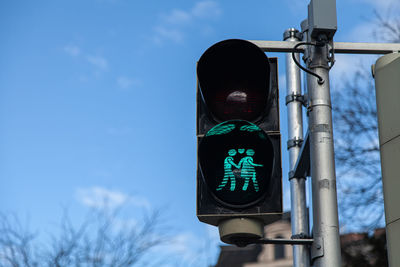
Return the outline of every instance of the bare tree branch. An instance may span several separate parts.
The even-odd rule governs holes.
[[[54,266],[58,267],[73,266],[100,266],[104,267],[129,266],[139,266],[141,260],[154,248],[165,242],[168,238],[165,231],[161,231],[160,211],[154,211],[146,214],[142,220],[130,225],[126,222],[120,219],[119,210],[102,210],[96,211],[79,226],[73,225],[66,212],[62,221],[59,235],[52,237],[49,245],[44,246],[35,241],[35,236],[29,230],[22,228],[17,218],[0,215],[0,265],[6,267],[11,266],[15,267]],[[151,259],[146,259],[151,264]]]
[[[380,161],[378,131],[374,81],[369,70],[360,68],[355,74],[352,80],[348,80],[343,86],[332,95],[333,101],[333,115],[335,131],[335,154],[338,177],[338,190],[341,221],[348,225],[357,223],[360,229],[368,231],[383,224],[384,213]],[[389,42],[400,42],[400,17],[393,18],[390,14],[385,15],[375,12],[376,29],[374,33],[377,38]]]

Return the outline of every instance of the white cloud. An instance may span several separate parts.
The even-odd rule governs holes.
[[[184,35],[182,31],[178,29],[173,29],[162,26],[159,26],[155,28],[156,35],[154,39],[157,42],[155,43],[160,43],[164,40],[169,40],[179,43],[183,41],[183,35]]]
[[[335,56],[335,63],[330,72],[330,80],[333,81],[339,81],[346,77],[350,77],[354,74],[357,69],[354,64],[359,60],[359,56],[354,55],[338,54],[336,55]]]
[[[68,54],[71,56],[75,56],[74,57],[78,56],[81,52],[80,48],[78,46],[74,45],[70,45],[72,44],[64,46],[63,50]]]
[[[377,58],[377,55],[362,55],[340,54],[336,54],[335,57],[335,63],[330,72],[330,81],[332,90],[337,90],[338,88],[342,88],[343,84],[351,79],[355,75],[357,71],[364,70],[369,70],[372,64],[374,64]]]
[[[90,207],[99,209],[108,208],[112,209],[120,206],[124,204],[131,205],[135,206],[149,209],[151,206],[147,199],[139,196],[132,196],[119,191],[113,190],[98,186],[94,186],[89,188],[78,188],[76,191],[76,196],[79,201],[84,205]]]
[[[128,203],[135,206],[140,207],[147,208],[148,210],[151,206],[151,205],[147,199],[143,197],[137,196],[131,196],[129,197],[129,201]]]
[[[307,6],[310,2],[310,0],[284,0],[285,4],[285,5],[292,14],[299,14],[299,12],[306,15],[307,13]]]
[[[118,86],[123,89],[127,89],[131,87],[136,84],[137,84],[137,81],[131,78],[124,76],[118,76],[116,80]]]
[[[133,229],[137,227],[140,227],[140,223],[142,223],[136,219],[133,218],[127,219],[113,218],[113,229],[116,231],[120,231],[125,229],[125,230],[129,229]]]
[[[109,207],[111,208],[119,206],[127,202],[128,196],[120,192],[116,191],[112,191],[101,187],[96,186],[94,187],[84,189],[82,188],[77,189],[77,196],[80,202],[86,206],[98,208]]]
[[[98,56],[88,55],[86,58],[88,62],[95,66],[96,67],[102,70],[106,70],[108,67],[108,62],[104,57]]]
[[[190,256],[192,253],[189,243],[190,244],[192,241],[197,239],[192,233],[186,232],[187,233],[182,233],[175,236],[174,237],[171,241],[169,245],[167,250],[173,253],[182,254],[180,255]]]
[[[210,225],[206,224],[208,225],[204,225],[206,226],[206,230],[208,238],[211,240],[218,240],[220,239],[219,230],[218,232],[218,227]]]
[[[176,235],[169,241],[168,246],[162,246],[163,252],[171,257],[178,258],[180,263],[185,266],[197,266],[197,262],[204,262],[206,257],[208,256],[204,249],[204,245],[207,240],[198,236],[191,232],[183,232]]]
[[[197,2],[191,11],[191,15],[201,18],[215,18],[220,16],[222,12],[217,2],[213,1],[209,1],[207,0],[205,1]]]
[[[166,23],[175,24],[180,24],[189,22],[191,19],[191,14],[185,11],[177,9],[174,9],[168,14],[163,17],[163,18]]]
[[[395,24],[396,22],[397,15],[400,11],[400,4],[399,0],[352,0],[355,4],[362,5],[367,11],[364,16],[364,21],[360,23],[354,25],[345,29],[346,34],[340,38],[347,42],[387,42],[384,37],[388,35],[384,32],[386,31],[379,26],[378,17],[374,13],[374,11],[383,19],[390,25],[391,23]]]
[[[353,26],[348,32],[342,39],[346,41],[347,42],[375,42],[377,41],[373,34],[375,29],[376,29],[376,22],[375,24],[373,20],[369,21],[366,21],[363,23],[358,24]]]
[[[223,244],[220,240],[219,236],[218,227],[208,225],[204,225],[204,233],[193,232],[189,231],[181,231],[170,239],[168,243],[160,246],[155,249],[158,254],[165,256],[170,259],[171,265],[165,265],[168,266],[209,266],[211,262],[215,262],[215,248]]]
[[[177,9],[173,9],[168,13],[161,16],[161,20],[159,24],[154,28],[154,36],[153,38],[156,43],[161,43],[165,40],[174,41],[172,42],[179,43],[184,40],[185,31],[187,27],[192,26],[199,22],[204,22],[205,19],[218,18],[222,12],[219,5],[216,1],[209,0],[205,0],[196,3],[192,8],[187,10]],[[201,27],[207,29],[202,33],[212,32],[207,24]]]
[[[95,68],[94,73],[96,76],[100,75],[102,71],[104,71],[108,70],[108,62],[106,58],[102,56],[90,54],[83,51],[82,50],[78,45],[68,44],[63,47],[63,51],[67,54],[74,57],[78,58],[81,62],[82,60],[90,64]],[[88,80],[86,75],[82,75],[82,79],[80,79],[84,81]]]

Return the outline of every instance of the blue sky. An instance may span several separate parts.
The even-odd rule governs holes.
[[[218,236],[215,228],[199,223],[195,215],[195,173],[196,163],[195,108],[196,61],[209,46],[223,39],[235,38],[259,40],[281,40],[284,29],[297,27],[306,16],[307,1],[284,0],[280,1],[255,0],[249,1],[206,0],[188,1],[71,0],[15,1],[2,1],[0,6],[0,113],[0,211],[13,212],[22,217],[28,217],[32,228],[41,230],[51,228],[62,217],[62,208],[67,206],[73,220],[79,221],[88,208],[101,206],[101,200],[106,197],[113,207],[125,203],[133,210],[164,208],[166,220],[178,230],[170,253],[190,258],[196,254],[201,264],[212,263],[217,252]],[[374,9],[384,12],[396,1],[350,0],[337,0],[338,28],[335,41],[373,41],[371,18]],[[339,55],[332,73],[332,85],[336,86],[343,74],[351,75],[353,62],[364,62],[361,57]],[[286,144],[286,116],[283,98],[285,94],[284,59],[283,54],[268,54],[279,57],[282,147]],[[289,209],[287,179],[287,154],[283,153],[285,209]],[[204,257],[195,253],[204,251],[204,244],[209,244]],[[139,215],[133,211],[132,220]],[[188,260],[188,266],[196,265]]]

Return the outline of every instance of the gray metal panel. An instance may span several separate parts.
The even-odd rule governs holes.
[[[296,177],[301,177],[305,178],[305,177],[309,176],[310,168],[310,147],[309,136],[309,132],[307,132],[306,137],[303,142],[297,161],[293,170],[290,174],[289,178]]]
[[[388,254],[389,266],[394,267],[399,266],[400,260],[400,255],[399,251],[400,245],[400,220],[397,221],[389,225],[387,225],[387,233],[386,231],[388,247],[389,246],[396,248],[392,250],[388,249]]]
[[[399,162],[400,156],[400,60],[400,54],[389,54],[378,59],[374,69],[376,88],[378,119],[382,172],[382,177],[384,198],[387,232],[387,243],[390,266],[400,266],[400,257],[398,252],[400,249],[400,210],[399,206],[400,200],[400,166]]]
[[[400,135],[400,54],[389,54],[377,60],[375,67],[376,94],[378,113],[379,135],[381,145]]]
[[[399,165],[400,157],[400,137],[398,137],[381,146],[381,153],[382,175],[383,182],[384,200],[385,207],[386,213],[386,223],[389,224],[396,220],[400,219],[400,210],[399,206],[400,200],[400,163]]]

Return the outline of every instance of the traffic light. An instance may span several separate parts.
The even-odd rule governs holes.
[[[206,50],[197,63],[197,134],[198,150],[197,173],[197,215],[200,221],[219,227],[221,240],[225,242],[240,245],[262,236],[264,224],[277,220],[282,212],[281,155],[277,71],[277,58],[268,59],[264,52],[251,42],[237,39],[230,39],[215,44]]]

